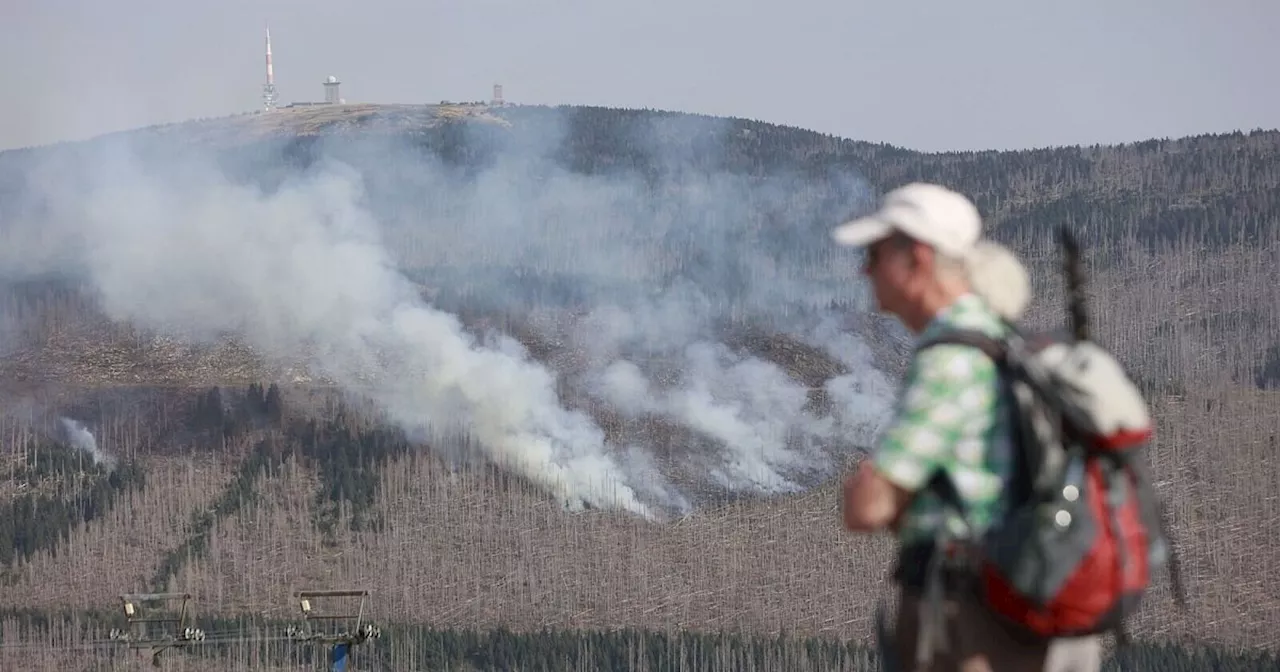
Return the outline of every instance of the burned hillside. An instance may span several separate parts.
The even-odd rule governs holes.
[[[376,619],[446,628],[678,628],[866,640],[889,544],[839,534],[832,481],[872,438],[890,407],[909,343],[898,324],[871,313],[856,254],[833,248],[829,227],[870,207],[877,193],[912,179],[938,181],[972,194],[989,217],[992,234],[1027,259],[1036,288],[1031,326],[1056,326],[1063,318],[1055,226],[1072,225],[1084,243],[1095,332],[1144,383],[1158,424],[1151,462],[1171,512],[1195,602],[1189,615],[1170,610],[1162,582],[1138,625],[1138,637],[1266,646],[1280,616],[1280,593],[1264,579],[1278,561],[1265,533],[1280,523],[1280,465],[1272,456],[1280,425],[1273,371],[1279,328],[1280,134],[1260,132],[1056,150],[925,154],[746,120],[598,108],[503,107],[476,118],[423,108],[358,106],[265,119],[253,114],[0,155],[0,458],[15,522],[40,533],[10,545],[3,576],[14,603],[46,610],[113,609],[125,590],[193,590],[204,614],[232,618],[286,607],[291,589],[319,584],[369,585],[381,599]],[[115,462],[111,471],[76,447],[60,419],[75,420]]]

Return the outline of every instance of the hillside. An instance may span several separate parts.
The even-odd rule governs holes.
[[[1062,304],[1052,226],[1070,223],[1086,242],[1095,330],[1145,385],[1160,427],[1151,463],[1168,500],[1194,603],[1191,613],[1177,613],[1161,585],[1135,630],[1141,640],[1271,648],[1280,623],[1279,550],[1269,541],[1280,522],[1280,258],[1280,131],[1037,151],[925,154],[752,121],[646,111],[572,107],[338,106],[206,120],[0,154],[0,507],[0,576],[6,584],[0,627],[0,666],[40,649],[44,666],[104,664],[122,592],[190,591],[213,644],[251,632],[269,636],[296,614],[291,592],[310,588],[370,588],[367,616],[389,628],[722,631],[867,642],[874,599],[884,595],[891,544],[840,533],[833,479],[874,438],[903,365],[906,340],[898,325],[866,312],[856,253],[832,247],[826,232],[842,218],[871,207],[877,193],[912,179],[943,182],[974,196],[994,233],[1030,263],[1037,291],[1033,326],[1059,324]],[[389,641],[358,669],[403,669],[427,650]],[[863,653],[835,664],[859,670]]]

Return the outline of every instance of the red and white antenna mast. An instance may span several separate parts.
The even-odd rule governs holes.
[[[265,53],[266,79],[262,89],[264,110],[269,112],[275,109],[277,99],[273,73],[271,42],[269,27],[267,27],[266,32],[265,45],[266,49]]]

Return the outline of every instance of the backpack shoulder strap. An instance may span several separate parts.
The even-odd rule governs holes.
[[[932,336],[923,340],[915,346],[915,351],[919,352],[936,345],[949,344],[970,346],[979,349],[999,365],[1005,365],[1008,350],[1004,342],[996,338],[979,331],[970,329],[952,329]]]
[[[1021,417],[1022,406],[1014,396],[1007,409],[1016,447],[1013,451],[1013,477],[1008,485],[1010,501],[1020,502],[1031,496],[1035,488],[1036,476],[1044,459],[1036,443],[1024,441],[1032,430],[1024,424],[1025,418]],[[995,363],[998,374],[1005,379],[1005,385],[1012,385],[1012,379],[1019,377],[1016,373],[1017,368],[1011,360],[1011,349],[1006,341],[974,329],[957,328],[943,331],[920,341],[915,348],[917,353],[934,346],[944,344],[969,346],[980,350]],[[964,510],[957,494],[947,483],[930,482],[929,486],[946,502],[953,506],[961,506],[962,515]],[[1005,388],[1013,395],[1011,386]]]

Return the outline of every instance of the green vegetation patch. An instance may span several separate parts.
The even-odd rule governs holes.
[[[105,516],[130,488],[141,489],[145,484],[144,473],[139,465],[129,462],[116,464],[98,463],[90,453],[65,443],[33,437],[26,445],[17,450],[24,457],[11,478],[18,488],[15,496],[0,502],[0,577],[11,579],[8,571],[18,559],[28,559],[42,549],[56,552],[59,542],[67,540],[75,527]]]

